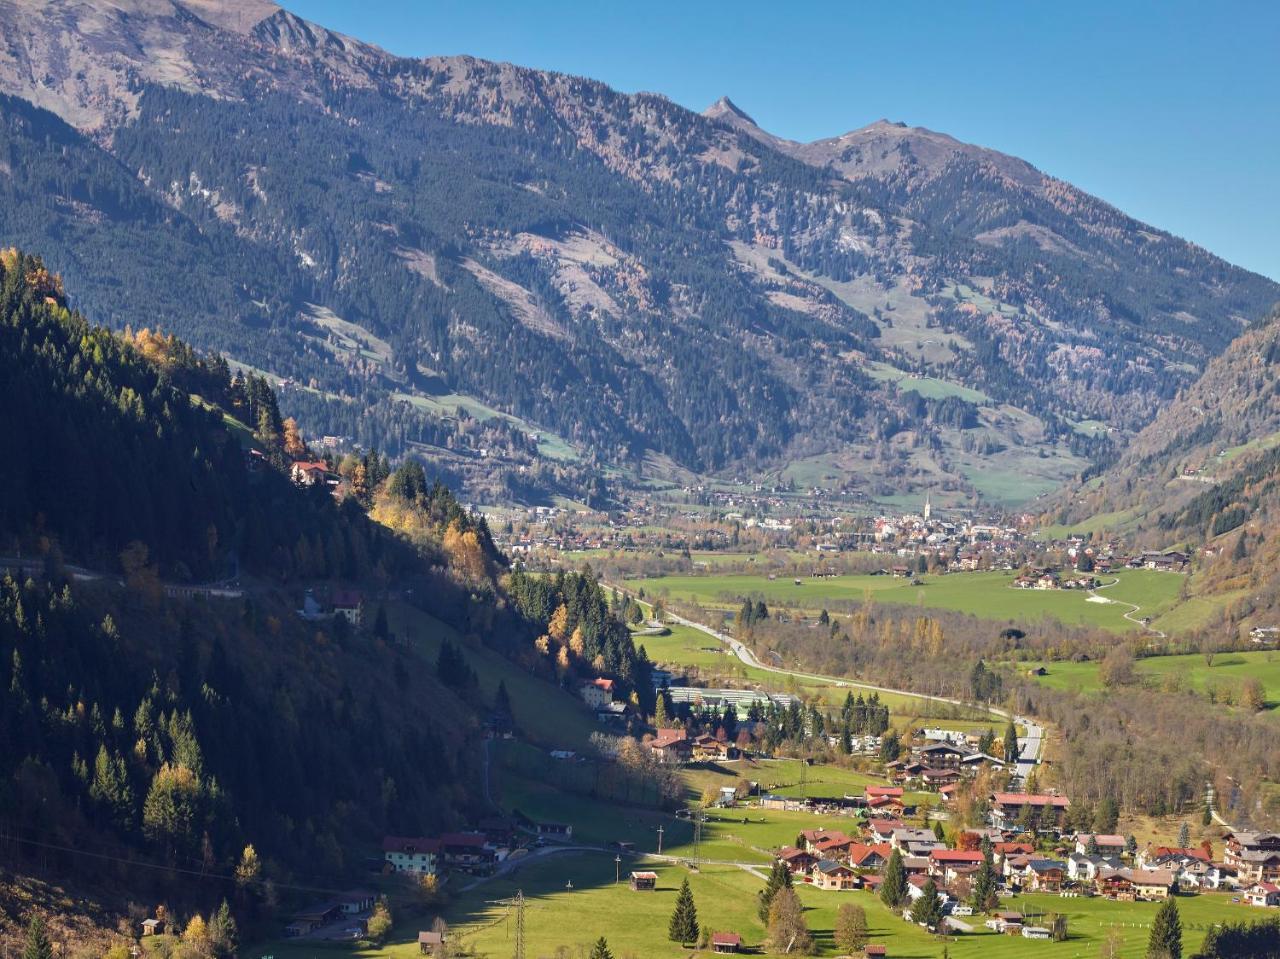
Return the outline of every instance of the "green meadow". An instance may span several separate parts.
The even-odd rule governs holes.
[[[829,578],[801,577],[798,585],[790,575],[769,579],[767,575],[682,575],[628,581],[630,588],[643,589],[647,598],[665,596],[674,601],[692,601],[704,606],[734,610],[744,596],[761,597],[768,603],[815,612],[839,602],[873,602],[957,611],[999,621],[1033,621],[1047,619],[1068,625],[1089,626],[1120,632],[1138,629],[1139,625],[1124,618],[1129,602],[1142,608],[1135,616],[1158,617],[1176,605],[1184,578],[1179,574],[1140,570],[1125,570],[1101,578],[1104,583],[1116,582],[1100,590],[1100,597],[1117,602],[1091,601],[1086,592],[1071,590],[1024,590],[1011,587],[1016,574],[1002,571],[954,573],[922,576],[922,585],[912,586],[909,580],[886,575],[848,575]]]
[[[696,871],[674,864],[628,860],[616,864],[612,853],[557,853],[534,857],[511,873],[459,893],[443,913],[456,940],[479,956],[502,957],[513,953],[516,916],[510,901],[519,891],[526,900],[524,915],[526,956],[551,957],[563,946],[571,956],[585,951],[602,935],[615,956],[656,959],[691,953],[666,939],[667,925],[681,881],[689,879],[701,926],[710,931],[737,931],[749,952],[771,953],[763,947],[765,931],[756,914],[756,892],[764,885],[760,875],[742,868],[705,866]],[[945,950],[956,959],[1072,959],[1097,956],[1112,929],[1119,936],[1122,959],[1142,958],[1157,905],[1033,894],[1005,900],[1003,906],[1030,914],[1060,912],[1068,919],[1068,940],[1058,943],[998,935],[983,928],[979,917],[972,933],[940,939],[894,915],[871,894],[860,892],[835,893],[801,887],[799,891],[820,957],[841,954],[832,937],[838,905],[851,901],[866,909],[871,941],[885,944],[893,959],[939,959]],[[408,959],[418,955],[417,930],[430,928],[432,911],[400,916],[390,942],[380,949],[361,950],[286,942],[270,943],[251,952],[255,959],[315,959],[319,956],[353,955],[366,959]],[[1229,896],[1212,894],[1178,899],[1184,932],[1184,954],[1192,953],[1213,923],[1260,918],[1260,910],[1231,902]],[[632,868],[652,869],[659,876],[656,891],[631,892],[625,879]]]
[[[1136,671],[1140,678],[1155,685],[1162,685],[1174,678],[1186,688],[1203,693],[1216,685],[1236,690],[1245,679],[1256,678],[1262,682],[1270,705],[1274,708],[1280,701],[1280,651],[1225,652],[1216,654],[1211,663],[1201,654],[1150,657],[1137,660]],[[1037,681],[1051,688],[1100,692],[1103,688],[1099,678],[1099,664],[1095,662],[1048,662],[1040,663],[1015,664],[1020,668],[1044,667],[1047,675],[1037,677]]]

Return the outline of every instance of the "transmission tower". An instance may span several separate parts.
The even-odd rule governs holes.
[[[525,911],[526,903],[522,890],[518,890],[514,898],[491,901],[497,905],[507,906],[509,919],[511,908],[515,909],[515,942],[513,959],[525,959]]]

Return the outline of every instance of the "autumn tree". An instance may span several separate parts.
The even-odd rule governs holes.
[[[835,931],[835,940],[838,946],[847,953],[853,953],[861,950],[866,943],[868,936],[868,927],[865,909],[861,906],[854,903],[847,902],[841,904],[837,912]]]
[[[803,906],[794,889],[787,888],[777,891],[770,908],[767,930],[767,937],[770,948],[780,953],[808,955],[814,951],[815,945],[803,914]]]

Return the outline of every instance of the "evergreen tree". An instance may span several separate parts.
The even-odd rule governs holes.
[[[590,954],[589,959],[613,959],[612,954],[609,948],[605,936],[600,936],[593,945]]]
[[[758,894],[759,901],[758,914],[762,922],[767,922],[771,905],[778,891],[784,888],[792,888],[792,878],[789,870],[783,862],[775,861],[767,880],[765,888]]]
[[[1145,959],[1182,959],[1182,929],[1176,900],[1171,897],[1166,899],[1157,912],[1151,928]]]
[[[28,923],[27,938],[22,954],[22,959],[52,959],[53,955],[52,946],[47,935],[44,919],[39,915],[33,913]]]
[[[983,859],[975,876],[972,889],[971,904],[976,912],[990,912],[998,906],[997,878],[994,866],[993,848],[989,840],[984,837],[982,844]]]
[[[1017,740],[1016,726],[1011,718],[1006,727],[1003,744],[1004,746],[1004,759],[1007,764],[1015,764],[1018,760],[1020,756],[1020,749]]]
[[[1090,833],[1086,848],[1086,855],[1095,856],[1100,854],[1100,848],[1098,844],[1096,834]]]
[[[669,940],[687,945],[697,941],[699,929],[694,901],[688,880],[684,878],[669,924]]]
[[[235,956],[238,943],[238,929],[235,920],[230,911],[228,902],[224,899],[219,908],[210,919],[208,926],[208,938],[214,954],[217,959],[231,959]]]
[[[938,895],[937,885],[933,877],[929,877],[922,888],[921,894],[912,905],[911,912],[912,921],[930,928],[936,928],[943,918],[942,905]]]
[[[1188,823],[1184,821],[1180,825],[1178,836],[1178,847],[1184,849],[1188,848],[1190,841],[1190,831]]]
[[[884,880],[881,886],[880,897],[885,904],[892,909],[899,909],[907,901],[907,879],[900,851],[895,848],[891,853],[885,867]]]

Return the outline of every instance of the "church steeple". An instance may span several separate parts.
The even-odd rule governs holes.
[[[927,492],[923,510],[923,517],[926,522],[930,520],[931,516],[931,503],[930,496]]]

